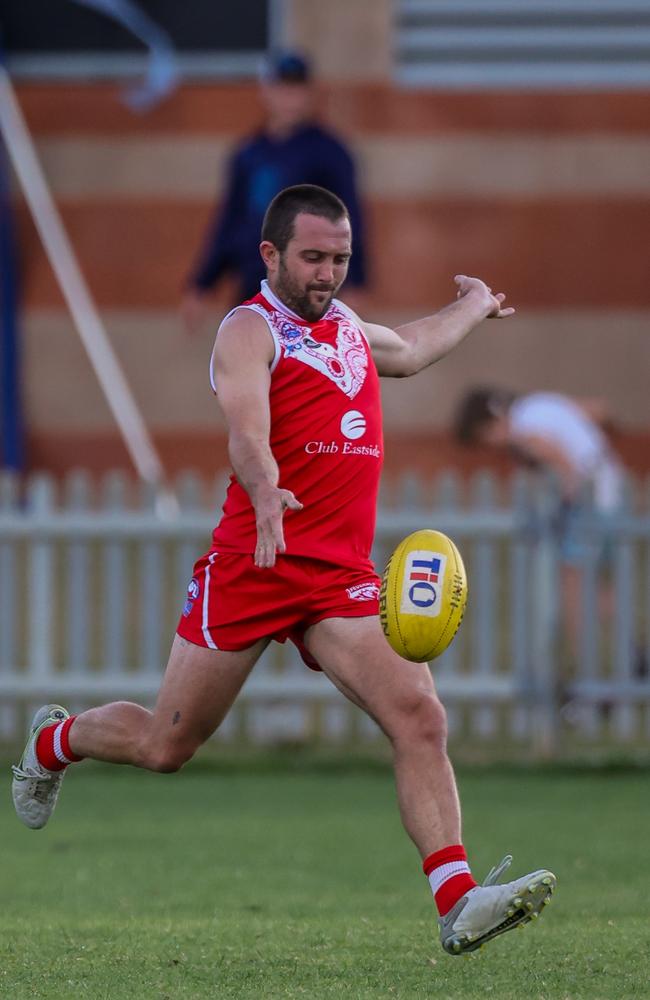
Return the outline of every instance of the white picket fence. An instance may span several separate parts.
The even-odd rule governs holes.
[[[611,525],[612,568],[616,597],[613,621],[605,627],[597,613],[597,566],[585,564],[582,593],[585,625],[577,664],[566,661],[561,636],[560,562],[553,516],[556,508],[552,490],[519,475],[505,485],[483,472],[466,484],[450,472],[429,483],[410,475],[384,487],[378,519],[375,561],[380,570],[395,544],[416,527],[435,527],[453,536],[465,557],[470,583],[470,599],[465,621],[451,648],[432,665],[437,685],[449,712],[452,738],[472,740],[478,746],[505,741],[527,745],[540,754],[558,751],[567,725],[586,740],[609,743],[647,742],[650,732],[650,680],[645,669],[650,647],[650,491],[632,483],[627,506]],[[196,556],[205,551],[224,493],[224,476],[208,484],[189,472],[176,482],[182,512],[175,520],[160,520],[153,499],[119,474],[110,474],[97,486],[84,473],[75,473],[59,486],[42,475],[22,483],[12,475],[0,475],[0,738],[16,740],[32,707],[48,699],[63,701],[75,710],[118,697],[153,702]],[[260,742],[323,739],[329,742],[375,739],[376,727],[343,699],[325,677],[305,668],[293,646],[271,644],[216,737]]]

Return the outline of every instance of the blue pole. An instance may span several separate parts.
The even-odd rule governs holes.
[[[24,431],[21,398],[20,373],[20,352],[17,315],[18,297],[18,271],[13,216],[10,196],[9,173],[4,145],[0,145],[0,465],[18,471],[24,467]]]

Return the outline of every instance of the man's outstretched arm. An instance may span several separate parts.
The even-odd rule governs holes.
[[[404,377],[414,374],[439,360],[452,350],[478,325],[486,318],[506,318],[515,312],[514,307],[503,308],[505,296],[502,292],[494,295],[489,287],[480,279],[458,274],[454,279],[458,287],[457,300],[435,314],[393,329],[374,324],[363,323],[379,374],[383,376]]]
[[[273,567],[277,553],[286,551],[282,523],[285,509],[301,510],[302,506],[292,493],[279,487],[279,470],[270,447],[270,409],[269,405],[270,367],[273,356],[273,345],[264,319],[247,310],[240,310],[224,322],[218,334],[213,355],[213,378],[217,395],[228,425],[230,459],[237,479],[248,494],[256,514],[257,538],[254,563],[261,568]]]

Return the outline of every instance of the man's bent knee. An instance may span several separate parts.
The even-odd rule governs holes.
[[[139,766],[158,773],[174,773],[181,769],[193,756],[197,748],[196,744],[180,743],[163,745],[152,745],[144,749],[140,756]]]
[[[445,709],[436,696],[427,692],[413,695],[404,699],[398,704],[388,732],[389,737],[394,741],[402,744],[406,742],[425,744],[445,752],[447,739],[447,722]]]

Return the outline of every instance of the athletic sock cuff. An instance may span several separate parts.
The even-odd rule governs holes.
[[[455,862],[467,862],[467,856],[463,845],[453,845],[444,848],[429,855],[424,859],[422,867],[425,875],[428,877],[434,869],[442,865],[449,864]]]
[[[77,755],[71,750],[69,740],[69,731],[77,716],[71,716],[62,723],[57,733],[55,733],[55,752],[60,760],[70,762],[79,762],[84,758]],[[62,756],[57,753],[57,739],[58,739]]]

